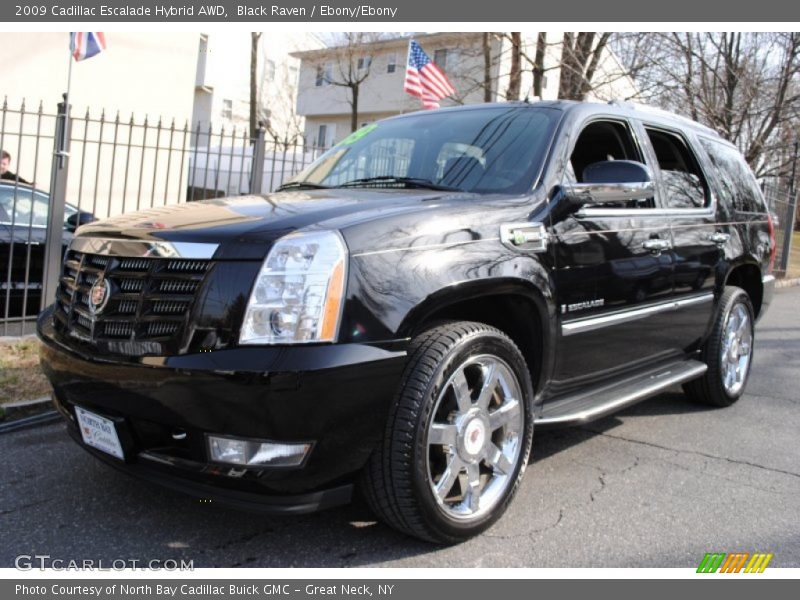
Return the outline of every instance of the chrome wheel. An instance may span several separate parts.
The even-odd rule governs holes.
[[[460,365],[444,385],[433,410],[433,415],[427,433],[427,460],[428,482],[440,509],[449,517],[462,522],[479,519],[495,508],[514,479],[522,448],[525,419],[521,386],[510,367],[501,359],[492,355],[480,355],[469,359]]]
[[[746,381],[752,353],[752,343],[753,339],[751,319],[747,307],[740,303],[734,306],[728,315],[724,329],[722,342],[720,348],[720,356],[722,383],[727,393],[732,396],[737,395],[742,389]]]

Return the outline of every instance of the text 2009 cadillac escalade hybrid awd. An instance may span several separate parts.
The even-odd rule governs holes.
[[[542,102],[483,105],[404,115],[367,126],[339,143],[275,194],[185,204],[126,215],[80,228],[66,255],[56,301],[38,320],[43,365],[72,436],[93,455],[133,474],[230,505],[297,514],[347,502],[357,484],[381,519],[403,532],[439,543],[454,543],[489,527],[510,503],[528,460],[535,426],[586,423],[679,383],[695,400],[716,406],[730,405],[743,394],[752,360],[754,324],[770,303],[775,242],[772,226],[756,181],[740,154],[712,131],[674,115],[625,105]]]

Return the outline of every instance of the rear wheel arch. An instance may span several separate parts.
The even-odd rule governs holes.
[[[732,267],[729,271],[724,282],[724,286],[734,286],[743,289],[749,296],[753,309],[755,318],[759,318],[763,300],[763,285],[761,269],[758,264],[750,262],[745,262]]]

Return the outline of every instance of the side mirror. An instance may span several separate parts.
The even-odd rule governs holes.
[[[96,219],[92,213],[78,211],[66,219],[65,224],[66,231],[75,232],[77,228],[81,225],[95,221]]]
[[[646,199],[654,195],[654,187],[649,170],[645,165],[636,161],[620,160],[618,161],[603,161],[591,164],[583,171],[583,183],[565,184],[563,190],[566,199],[575,206]]]

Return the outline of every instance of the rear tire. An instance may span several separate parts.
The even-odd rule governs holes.
[[[397,396],[387,421],[384,442],[373,454],[363,473],[362,488],[368,503],[381,520],[399,531],[426,541],[443,544],[460,542],[487,529],[503,514],[519,486],[530,451],[533,436],[532,385],[525,360],[511,339],[495,328],[476,322],[452,322],[433,327],[412,339],[408,360]]]
[[[702,360],[708,365],[708,369],[702,377],[684,384],[683,389],[688,396],[699,403],[720,407],[727,407],[736,402],[744,392],[752,363],[754,332],[754,313],[749,296],[743,289],[728,285],[721,296],[711,332],[702,350]]]

